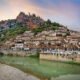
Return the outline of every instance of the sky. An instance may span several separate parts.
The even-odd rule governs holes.
[[[31,14],[34,13],[38,16],[42,17],[44,20],[50,19],[52,21],[58,22],[66,26],[68,26],[69,29],[80,31],[80,0],[0,0],[0,20],[4,20],[17,18],[15,17],[21,12],[25,12],[27,15],[30,11]]]

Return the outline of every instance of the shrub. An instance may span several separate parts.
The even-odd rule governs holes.
[[[0,52],[0,56],[4,56],[4,53],[2,52]]]
[[[9,56],[13,56],[14,55],[10,53],[6,54]]]

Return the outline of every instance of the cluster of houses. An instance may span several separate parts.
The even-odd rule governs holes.
[[[4,49],[12,50],[13,52],[18,50],[19,51],[24,51],[28,53],[34,53],[38,51],[40,52],[40,58],[43,59],[58,59],[57,57],[58,55],[62,55],[63,56],[64,54],[65,58],[66,56],[70,56],[66,58],[68,59],[69,60],[68,58],[73,59],[72,53],[73,54],[75,55],[76,53],[78,56],[79,57],[80,52],[80,34],[79,32],[75,32],[69,31],[69,35],[67,35],[67,28],[65,27],[60,27],[60,29],[58,30],[52,31],[54,30],[43,31],[39,33],[36,35],[34,35],[34,33],[30,31],[27,31],[21,35],[18,36],[14,39],[10,39],[10,40],[5,42]],[[52,55],[56,55],[56,57],[54,57],[56,58],[52,58]],[[63,57],[61,58],[63,59]],[[78,57],[78,61],[79,59]]]

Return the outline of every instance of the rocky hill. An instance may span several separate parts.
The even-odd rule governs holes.
[[[3,30],[11,28],[15,26],[16,24],[16,20],[14,19],[12,20],[10,20],[0,21],[0,31],[4,31]]]
[[[21,13],[17,16],[16,21],[17,23],[21,23],[23,27],[24,26],[28,26],[28,28],[32,29],[37,27],[43,25],[44,21],[44,20],[34,14],[31,15],[29,12],[29,15],[24,14],[26,13],[20,12]]]
[[[45,31],[51,30],[55,30],[53,31],[57,30],[59,32],[63,32],[67,34],[69,34],[69,29],[65,26],[55,22],[50,22],[52,21],[48,19],[47,21],[43,20],[41,17],[34,15],[36,14],[31,14],[29,13],[28,15],[23,12],[20,12],[18,16],[17,15],[16,19],[1,21],[0,24],[0,42],[8,40],[12,38],[16,37],[16,36],[21,34],[28,30],[33,32],[35,36],[37,33],[47,30]]]
[[[60,24],[55,22],[51,22],[49,19],[46,21],[41,18],[41,17],[35,15],[37,14],[32,14],[28,13],[30,14],[25,14],[24,12],[20,12],[18,16],[17,15],[16,19],[7,20],[3,21],[0,21],[0,31],[2,31],[6,29],[12,28],[17,26],[21,26],[24,27],[24,26],[31,30],[37,28],[41,27],[45,27],[47,29],[55,29],[57,27],[64,27],[64,26]],[[56,26],[56,27],[55,28],[55,26]]]
[[[16,19],[9,20],[1,21],[0,24],[0,31],[14,27],[18,25],[22,26],[26,26],[30,29],[36,28],[37,27],[43,25],[44,21],[44,20],[34,14],[31,15],[29,12],[29,15],[27,15],[23,12],[20,12]]]

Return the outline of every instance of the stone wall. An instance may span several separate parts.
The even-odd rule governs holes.
[[[54,54],[56,55],[52,54],[40,54],[40,59],[49,60],[62,61],[69,61],[80,62],[80,53],[79,55],[78,53],[76,57],[74,57],[71,55],[60,55]]]
[[[33,51],[29,51],[17,50],[2,50],[0,51],[6,55],[10,55],[17,56],[28,56],[36,54],[37,53]]]

